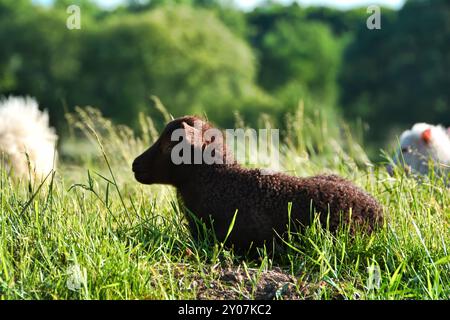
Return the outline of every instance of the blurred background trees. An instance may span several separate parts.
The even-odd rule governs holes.
[[[309,21],[305,19],[304,11],[297,5],[293,5],[289,8],[280,7],[271,11],[265,10],[256,10],[250,14],[251,25],[256,31],[251,40],[258,53],[260,64],[258,83],[266,90],[274,94],[284,106],[294,105],[301,99],[312,100],[326,107],[334,106],[337,92],[336,79],[342,50],[338,39],[334,37],[328,25],[314,21]]]
[[[64,113],[78,106],[93,105],[117,122],[135,126],[140,112],[158,116],[149,97],[157,95],[174,116],[192,113],[207,115],[221,126],[233,126],[235,110],[251,123],[262,111],[280,120],[302,100],[305,104],[305,115],[309,117],[321,109],[330,122],[338,123],[341,116],[351,123],[360,120],[367,124],[366,139],[377,149],[385,146],[386,138],[416,122],[425,121],[450,125],[449,98],[450,76],[450,3],[445,0],[409,0],[399,11],[382,8],[382,29],[371,31],[366,28],[367,14],[365,8],[344,11],[325,7],[303,7],[296,4],[284,5],[269,2],[249,12],[242,11],[225,1],[197,0],[129,0],[113,10],[102,9],[90,0],[56,0],[46,7],[27,0],[0,0],[0,95],[34,95],[45,109],[50,110],[53,125],[64,128]],[[67,30],[66,25],[68,4],[79,4],[82,12],[82,30]]]
[[[340,85],[342,96],[341,104],[346,115],[350,118],[361,117],[371,126],[370,136],[379,143],[396,127],[404,127],[416,122],[426,122],[450,125],[450,2],[443,0],[431,1],[409,0],[401,11],[383,14],[383,28],[378,32],[371,32],[361,29],[356,33],[354,41],[348,47],[345,55]]]
[[[81,59],[82,65],[86,67],[86,72],[80,80],[83,91],[82,99],[78,103],[105,106],[104,113],[117,120],[132,124],[138,112],[148,109],[151,94],[158,96],[175,116],[193,113],[201,114],[203,112],[216,116],[223,121],[232,120],[233,116],[229,111],[233,109],[239,109],[244,100],[252,98],[263,104],[264,96],[259,91],[254,81],[256,69],[254,57],[250,48],[244,41],[235,35],[211,12],[186,6],[171,6],[108,19],[103,25],[87,37]]]

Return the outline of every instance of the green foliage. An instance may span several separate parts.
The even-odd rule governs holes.
[[[27,6],[27,10],[33,14],[25,14],[21,11],[12,10],[5,20],[1,19],[0,26],[0,38],[4,44],[0,53],[1,58],[0,69],[0,91],[3,95],[8,93],[29,95],[38,97],[42,105],[50,109],[52,117],[61,119],[63,113],[62,102],[78,77],[80,72],[79,49],[79,34],[69,31],[66,27],[66,17],[62,12],[45,10],[44,8]]]
[[[340,60],[340,49],[339,44],[332,36],[327,27],[322,24],[303,22],[290,23],[282,21],[275,25],[274,29],[265,36],[263,43],[265,55],[262,59],[262,64],[269,66],[262,69],[261,76],[261,81],[267,87],[275,85],[274,89],[278,89],[291,83],[298,83],[302,84],[310,95],[325,104],[333,105],[336,89],[336,76]]]
[[[212,7],[217,16],[232,32],[246,40],[250,33],[249,27],[245,13],[242,12],[230,6],[219,6],[215,7]]]
[[[118,122],[137,127],[137,115],[141,110],[152,116],[158,116],[150,100],[150,96],[158,96],[174,116],[190,113],[206,113],[223,126],[231,125],[236,112],[253,125],[260,113],[269,113],[281,125],[286,112],[294,109],[301,100],[305,102],[305,116],[311,118],[321,109],[329,121],[338,122],[341,112],[352,122],[360,119],[367,124],[370,147],[378,151],[388,136],[393,137],[393,131],[420,121],[449,124],[449,58],[450,11],[448,1],[410,0],[399,12],[382,7],[382,29],[370,31],[365,27],[368,14],[364,8],[345,11],[321,7],[302,7],[295,3],[287,6],[269,2],[251,12],[241,12],[229,2],[218,0],[129,1],[112,11],[103,10],[90,0],[57,0],[51,7],[42,7],[29,0],[0,0],[0,95],[31,95],[37,98],[42,107],[50,110],[53,125],[63,129],[63,110],[72,110],[77,106],[93,105]],[[66,25],[68,4],[79,4],[82,14],[82,30],[67,30]]]
[[[275,5],[255,10],[250,16],[251,25],[258,31],[253,35],[252,40],[257,50],[260,61],[260,67],[258,81],[263,87],[271,93],[286,107],[291,109],[297,105],[300,100],[309,101],[308,106],[319,104],[330,109],[334,107],[337,90],[336,83],[336,78],[341,59],[342,41],[334,36],[326,24],[319,22],[307,20],[305,10],[295,4],[289,7],[284,7]],[[310,116],[313,110],[308,110]]]
[[[309,7],[305,9],[306,11],[306,18],[313,21],[320,22],[326,24],[330,27],[334,34],[338,36],[349,33],[354,33],[357,29],[365,28],[366,24],[367,14],[365,9],[353,9],[345,11],[326,7]]]
[[[194,9],[188,6],[158,6],[153,10],[140,13],[101,16],[100,20],[94,22],[92,15],[100,15],[89,1],[79,2],[83,13],[81,30],[69,30],[64,26],[67,15],[65,9],[66,1],[57,1],[55,9],[45,9],[29,5],[29,10],[36,10],[35,14],[24,14],[14,10],[8,19],[1,21],[0,39],[8,39],[10,34],[21,35],[8,41],[0,54],[2,58],[0,84],[2,94],[23,94],[36,96],[44,108],[49,108],[54,123],[62,125],[63,107],[72,110],[75,105],[96,105],[107,115],[119,122],[136,125],[139,111],[155,114],[149,97],[157,95],[175,116],[193,113],[201,114],[205,112],[211,113],[222,124],[231,123],[234,118],[233,112],[248,106],[250,110],[243,110],[244,114],[252,115],[259,108],[267,110],[277,106],[276,102],[255,84],[256,61],[251,50],[243,39],[244,28],[231,32],[216,16],[221,15],[227,19],[242,19],[230,9],[224,8],[214,12],[203,9]],[[15,6],[3,4],[9,10]],[[84,4],[88,5],[86,14],[84,10]]]
[[[80,7],[82,16],[82,19],[86,17],[92,17],[97,16],[101,14],[101,10],[97,4],[94,1],[90,0],[54,0],[53,5],[54,8],[62,11],[65,12],[69,6],[74,5],[76,5]]]
[[[156,95],[168,106],[171,113],[176,116],[193,113],[211,112],[220,120],[230,120],[229,109],[238,109],[242,101],[256,97],[263,97],[253,82],[255,71],[254,58],[249,47],[241,40],[233,35],[211,12],[178,6],[160,8],[144,13],[118,19],[112,19],[89,35],[82,62],[87,72],[82,77],[84,98],[82,102],[101,106],[107,115],[125,123],[129,123],[136,119],[138,111],[148,109],[150,95]]]
[[[181,5],[207,9],[214,12],[221,21],[234,33],[244,38],[248,33],[245,13],[237,9],[232,1],[224,0],[226,1],[218,0],[128,0],[125,7],[128,12],[138,12],[147,11],[150,9],[167,6],[174,6]]]

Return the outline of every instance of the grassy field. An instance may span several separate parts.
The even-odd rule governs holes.
[[[359,145],[342,124],[341,130],[330,126],[318,115],[314,121],[303,119],[301,109],[288,118],[289,125],[285,133],[281,153],[282,170],[298,176],[305,176],[323,173],[335,173],[348,178],[374,195],[385,206],[386,222],[383,228],[371,236],[361,235],[351,239],[343,229],[335,237],[314,224],[301,235],[293,234],[284,252],[269,254],[261,252],[258,257],[239,256],[208,239],[198,244],[191,238],[172,188],[163,186],[143,186],[134,181],[130,168],[132,160],[151,144],[157,133],[150,119],[141,118],[142,134],[138,138],[127,128],[114,126],[93,111],[81,111],[69,118],[72,138],[61,145],[61,160],[55,173],[42,185],[14,181],[2,170],[0,178],[0,299],[198,299],[232,298],[243,299],[266,298],[287,299],[450,299],[450,207],[450,192],[439,179],[432,177],[420,183],[399,173],[395,178],[389,177],[383,167],[371,164]],[[89,142],[82,145],[73,143],[82,132]],[[270,119],[261,118],[261,126],[270,126]]]

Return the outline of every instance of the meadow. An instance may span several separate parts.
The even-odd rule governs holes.
[[[450,299],[450,207],[450,193],[441,179],[431,175],[419,182],[399,171],[391,178],[382,164],[372,164],[351,129],[343,123],[331,125],[320,113],[311,118],[304,118],[301,105],[297,111],[287,116],[280,150],[282,170],[296,176],[307,176],[322,173],[334,173],[350,179],[379,199],[385,209],[386,222],[383,227],[372,235],[357,234],[351,238],[343,227],[335,236],[315,224],[301,234],[292,233],[282,252],[268,253],[262,249],[257,256],[238,255],[210,237],[196,242],[191,236],[177,202],[174,189],[166,186],[143,186],[135,181],[131,169],[132,160],[151,144],[158,135],[152,118],[140,116],[140,134],[135,134],[130,128],[115,125],[93,109],[80,109],[67,117],[69,135],[60,145],[60,160],[55,171],[41,184],[15,180],[2,168],[0,178],[0,299],[249,299],[262,298],[285,299]],[[270,117],[262,117],[258,122],[261,129],[272,126]],[[240,118],[236,116],[236,127],[246,126]],[[161,114],[168,120],[168,113],[160,107]]]

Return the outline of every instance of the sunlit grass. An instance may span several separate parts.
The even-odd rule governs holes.
[[[82,130],[75,134],[79,140],[81,132],[92,142],[87,150],[63,162],[42,186],[11,180],[3,170],[0,177],[0,299],[196,299],[199,293],[199,283],[212,288],[220,282],[219,269],[227,267],[240,266],[245,270],[257,270],[250,274],[255,287],[261,272],[278,267],[296,277],[299,297],[316,299],[450,299],[450,255],[449,251],[450,193],[442,181],[435,177],[422,184],[399,173],[395,178],[389,177],[384,168],[372,165],[347,130],[330,127],[324,119],[305,120],[300,112],[289,117],[289,129],[282,146],[282,169],[294,175],[305,176],[326,172],[339,174],[350,179],[374,195],[384,205],[387,222],[379,231],[370,236],[359,234],[351,238],[344,228],[334,236],[314,224],[302,234],[292,233],[283,251],[268,254],[261,251],[259,256],[237,256],[209,238],[196,243],[191,237],[172,188],[163,186],[143,186],[134,181],[130,168],[132,160],[154,140],[157,134],[150,119],[141,118],[143,137],[137,137],[127,128],[115,126],[93,111],[81,111],[69,119],[71,126]],[[236,298],[254,298],[254,292],[238,285],[233,292]],[[92,130],[98,134],[98,140]]]

